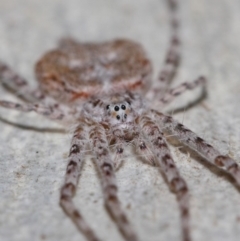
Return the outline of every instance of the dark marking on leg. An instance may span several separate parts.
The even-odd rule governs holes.
[[[167,160],[171,159],[171,156],[168,154],[167,154],[163,156],[162,159],[163,161],[167,161]]]
[[[73,196],[75,192],[76,188],[74,184],[70,183],[66,183],[62,188],[61,194],[61,198],[64,199],[68,199],[68,198]]]
[[[113,174],[113,167],[110,163],[104,162],[101,167],[101,168],[103,171],[104,175],[108,176],[112,176]]]
[[[196,142],[200,144],[204,142],[204,140],[202,138],[198,137],[196,138]]]
[[[69,156],[73,154],[76,154],[80,152],[80,149],[78,145],[74,144],[74,146],[73,144],[70,150]]]
[[[73,213],[74,218],[80,219],[81,218],[82,218],[80,214],[76,209]]]
[[[97,99],[92,102],[92,103],[95,108],[101,101],[100,99],[99,99]]]
[[[70,160],[68,164],[68,167],[72,167],[70,166],[76,167],[77,166],[77,162],[73,161],[75,160]]]
[[[214,161],[216,165],[221,167],[224,166],[224,160],[225,162],[228,158],[228,157],[220,155],[221,156],[217,156]]]

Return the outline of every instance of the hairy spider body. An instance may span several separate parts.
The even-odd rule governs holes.
[[[4,87],[8,88],[27,103],[22,104],[1,100],[0,106],[27,112],[33,111],[64,124],[76,124],[71,144],[65,178],[60,197],[60,205],[88,241],[100,241],[95,233],[85,221],[79,210],[75,206],[73,201],[85,156],[86,150],[91,150],[95,157],[96,165],[100,174],[102,188],[106,207],[125,240],[130,241],[135,241],[139,240],[120,204],[117,193],[117,186],[115,171],[119,167],[124,155],[125,142],[132,142],[135,147],[137,153],[145,157],[149,164],[159,167],[169,187],[176,195],[180,210],[182,227],[183,241],[191,241],[189,218],[189,197],[187,184],[181,176],[173,160],[165,135],[169,134],[194,150],[213,164],[226,170],[235,180],[240,187],[240,169],[237,163],[232,159],[219,153],[216,149],[171,117],[157,111],[156,108],[164,107],[179,95],[194,88],[204,86],[205,78],[201,77],[190,83],[184,83],[177,87],[170,90],[169,86],[178,66],[180,41],[178,36],[177,1],[173,0],[168,0],[172,18],[171,20],[172,34],[163,69],[160,74],[156,85],[149,89],[152,71],[151,63],[140,45],[130,40],[116,40],[98,44],[80,43],[70,39],[63,40],[57,49],[45,54],[36,66],[36,73],[39,84],[38,90],[32,90],[24,79],[14,72],[5,64],[0,62],[0,79]],[[111,158],[114,153],[116,158]]]

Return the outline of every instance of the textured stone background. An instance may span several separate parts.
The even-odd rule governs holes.
[[[155,66],[155,74],[160,69],[169,36],[168,14],[166,10],[165,1],[149,0],[125,0],[121,1],[103,0],[51,0],[34,1],[30,0],[0,0],[0,57],[30,81],[32,85],[36,85],[33,70],[34,64],[44,51],[52,48],[61,36],[71,35],[82,41],[100,41],[120,37],[125,37],[137,40],[145,46]],[[0,228],[0,240],[9,241],[36,241],[40,240],[57,241],[66,240],[77,241],[84,240],[58,206],[59,192],[62,183],[66,165],[66,158],[69,146],[70,136],[56,131],[62,127],[34,114],[26,114],[0,109]],[[183,58],[175,85],[186,80],[192,80],[200,74],[205,74],[208,78],[208,97],[200,104],[180,114],[174,116],[217,147],[225,154],[228,154],[240,162],[240,33],[240,0],[186,0],[182,2],[180,11],[182,24]],[[215,168],[208,168],[189,156],[173,148],[173,152],[177,165],[190,188],[193,238],[194,241],[238,241],[240,236],[240,194],[227,179],[225,175],[218,175]],[[179,213],[174,195],[170,193],[161,176],[157,170],[129,156],[126,163],[118,173],[119,193],[123,205],[141,240],[150,241],[165,240],[172,241],[180,240]],[[85,164],[75,202],[94,229],[104,241],[118,241],[122,240],[103,207],[101,190],[93,165],[90,159]],[[12,96],[0,88],[0,98],[15,100]],[[23,128],[21,125],[38,127],[34,130]]]

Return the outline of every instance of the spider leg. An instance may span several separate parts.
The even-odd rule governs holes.
[[[84,157],[84,151],[86,148],[86,134],[83,127],[79,127],[75,130],[71,145],[71,147],[68,159],[68,163],[65,178],[64,184],[61,190],[60,201],[60,205],[64,211],[75,224],[76,226],[87,239],[89,241],[101,241],[96,236],[92,229],[88,225],[85,221],[80,213],[76,208],[72,200],[75,194],[77,185],[79,180],[80,173],[82,169],[82,165]]]
[[[7,90],[14,94],[15,94],[15,96],[25,101],[30,103],[35,102],[39,103],[56,108],[63,109],[67,112],[71,111],[70,110],[69,107],[61,103],[59,106],[59,103],[50,96],[45,96],[40,89],[33,89],[29,86],[27,81],[22,77],[16,73],[8,66],[0,61],[0,83],[2,83],[3,87]]]
[[[194,150],[213,164],[223,169],[231,175],[234,179],[240,188],[240,168],[236,161],[231,158],[227,156],[221,155],[221,153],[212,146],[206,142],[206,141],[199,137],[193,132],[180,123],[174,120],[171,116],[167,116],[159,112],[152,110],[152,112],[159,123],[160,127],[166,132],[172,135],[184,144]]]
[[[179,172],[174,162],[171,154],[163,134],[159,129],[155,122],[147,116],[143,116],[140,120],[140,124],[143,132],[152,144],[152,149],[157,158],[156,162],[157,161],[161,171],[165,176],[168,184],[171,190],[176,194],[181,214],[181,220],[183,239],[185,241],[191,241],[190,232],[190,226],[189,221],[190,223],[189,204],[189,197],[188,188],[185,180],[181,177]]]
[[[44,97],[43,93],[39,90],[35,90],[31,89],[26,80],[22,77],[16,73],[8,66],[4,63],[0,61],[0,82],[6,89],[11,91],[13,93],[18,97],[28,102],[35,102],[43,99]]]
[[[171,20],[170,21],[171,25],[171,29],[172,35],[170,39],[170,43],[168,49],[166,53],[164,64],[162,68],[158,77],[158,80],[155,86],[149,92],[147,95],[148,98],[152,100],[156,99],[164,93],[169,87],[177,71],[178,66],[180,61],[180,55],[179,51],[180,47],[180,40],[178,31],[179,27],[179,22],[177,14],[178,10],[177,0],[169,0],[166,2],[168,2],[170,13]]]
[[[11,102],[10,101],[0,100],[0,106],[5,108],[12,109],[24,112],[30,112],[32,111],[49,118],[49,119],[61,121],[65,122],[71,122],[71,116],[67,116],[64,112],[57,108],[47,107],[43,105],[35,104],[27,104],[25,103],[23,104]]]
[[[160,100],[160,104],[163,106],[167,105],[168,104],[172,101],[178,96],[184,93],[185,91],[194,89],[200,86],[202,86],[205,91],[206,78],[201,76],[199,78],[192,82],[185,82],[174,88],[168,90]]]
[[[92,144],[93,151],[96,157],[96,164],[98,168],[100,174],[102,187],[104,196],[105,205],[111,216],[115,222],[119,230],[125,239],[127,241],[139,241],[129,222],[123,210],[122,210],[120,202],[117,195],[117,187],[116,180],[113,163],[110,156],[109,145],[106,136],[105,130],[103,126],[95,123],[90,131],[90,137]]]

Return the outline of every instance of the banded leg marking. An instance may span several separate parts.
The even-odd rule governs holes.
[[[122,234],[126,241],[138,241],[137,237],[123,210],[122,210],[120,202],[118,198],[117,193],[118,188],[117,187],[116,180],[113,163],[110,156],[109,147],[106,137],[105,128],[101,125],[95,124],[90,132],[90,138],[92,141],[92,146],[94,153],[96,157],[96,163],[100,173],[101,180],[104,197],[105,205],[111,216],[115,222],[119,230]]]
[[[160,169],[165,176],[168,184],[170,188],[176,195],[181,215],[181,222],[183,238],[183,241],[191,241],[190,230],[190,224],[189,201],[189,196],[188,189],[187,185],[185,181],[181,176],[174,162],[171,154],[163,134],[159,129],[155,122],[148,116],[141,117],[140,124],[144,134],[148,138],[152,145],[152,149],[155,154],[157,158],[156,161],[158,162]]]
[[[156,119],[159,123],[162,129],[163,130],[172,135],[176,138],[182,143],[188,146],[194,150],[213,164],[223,169],[227,172],[234,178],[240,188],[240,168],[236,161],[229,157],[223,155],[217,150],[212,146],[206,142],[206,141],[199,137],[193,132],[180,123],[174,120],[171,116],[167,116],[159,112],[152,110],[152,112],[155,116]]]
[[[30,112],[32,111],[44,116],[48,117],[49,119],[56,120],[65,120],[63,119],[68,117],[66,115],[58,109],[53,108],[44,106],[45,105],[33,104],[23,104],[11,102],[10,101],[0,100],[0,106],[6,108],[16,110],[23,112]]]
[[[178,5],[176,0],[168,0],[167,2],[170,12],[171,34],[170,43],[168,49],[166,53],[165,60],[162,68],[159,74],[158,80],[155,87],[146,96],[152,100],[159,99],[159,95],[160,96],[167,90],[177,71],[178,66],[180,61],[180,39],[178,31],[180,24],[180,22],[177,15],[178,15]]]
[[[75,130],[71,145],[70,153],[69,153],[67,169],[66,171],[64,184],[61,190],[60,205],[64,211],[69,217],[80,231],[84,235],[88,241],[101,241],[95,234],[91,228],[87,224],[82,216],[75,206],[72,200],[75,194],[80,174],[82,167],[84,156],[84,152],[86,144],[86,134],[82,127],[79,127]]]
[[[31,89],[26,80],[22,77],[16,73],[8,66],[4,63],[0,61],[0,83],[2,83],[4,87],[12,92],[18,97],[28,102],[36,102],[40,100],[44,99],[44,97],[43,93],[39,90],[35,90]]]
[[[186,91],[188,90],[192,90],[200,86],[204,86],[202,87],[205,88],[206,80],[206,78],[201,76],[199,78],[192,82],[187,82],[183,83],[178,86],[167,91],[167,92],[160,100],[160,104],[164,105],[163,106],[168,104],[172,101],[178,96],[182,94]]]

